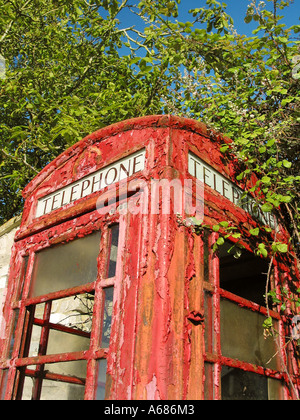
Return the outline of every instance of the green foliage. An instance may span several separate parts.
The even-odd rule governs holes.
[[[201,120],[209,126],[225,134],[235,140],[231,148],[226,144],[220,148],[224,154],[231,150],[236,153],[244,170],[239,177],[240,181],[247,180],[254,173],[258,174],[259,180],[251,192],[260,194],[262,211],[275,213],[279,222],[291,233],[293,249],[299,254],[300,237],[299,233],[300,221],[300,196],[299,179],[300,165],[298,157],[300,149],[299,136],[299,81],[296,64],[300,63],[299,40],[300,24],[287,28],[280,14],[290,3],[285,1],[269,0],[268,4],[254,1],[249,5],[245,19],[246,23],[254,22],[257,26],[250,37],[238,34],[226,12],[226,5],[215,1],[207,1],[207,7],[192,11],[197,20],[192,24],[179,24],[181,32],[173,49],[169,38],[165,40],[165,50],[161,49],[161,54],[172,58],[179,50],[181,55],[177,72],[174,69],[174,89],[165,102],[167,111]],[[261,255],[266,256],[276,253],[287,253],[289,244],[271,244],[270,248],[261,246],[257,250]],[[256,228],[249,233],[257,238],[261,233]],[[207,24],[207,29],[197,27],[198,23]],[[178,27],[171,27],[174,39]],[[213,25],[216,21],[225,23],[220,25]]]
[[[280,312],[284,312],[289,305],[289,308],[292,304],[296,309],[300,307],[300,299],[299,295],[300,293],[300,289],[298,288],[293,294],[288,288],[281,286],[279,291],[273,290],[271,290],[268,294],[268,296],[273,304],[279,307]]]
[[[0,7],[0,50],[6,61],[6,77],[0,80],[0,224],[22,210],[21,191],[32,178],[48,163],[68,147],[95,130],[115,122],[133,117],[161,112],[161,103],[157,91],[162,94],[167,89],[162,68],[152,66],[152,57],[148,56],[147,37],[141,33],[137,33],[133,27],[121,26],[119,18],[128,6],[128,0],[121,2],[114,0],[50,0],[46,2],[39,0],[3,1]],[[157,2],[156,12],[167,6],[171,10],[170,2],[162,1]],[[145,0],[139,12],[145,17],[147,13]],[[128,55],[120,52],[125,45],[128,50]],[[142,47],[143,50],[139,56],[136,50]],[[152,8],[153,2],[148,2]]]
[[[190,21],[181,22],[178,8],[181,0],[141,0],[136,2],[125,0],[19,0],[10,0],[0,5],[0,53],[7,60],[6,78],[0,80],[0,223],[22,210],[21,191],[33,176],[65,149],[96,129],[127,118],[158,113],[171,113],[198,119],[233,139],[233,146],[223,145],[221,151],[225,154],[231,150],[236,153],[244,170],[239,177],[240,182],[246,180],[255,171],[260,179],[251,191],[261,193],[261,211],[275,213],[278,219],[290,232],[293,242],[281,244],[274,240],[267,244],[261,239],[262,229],[254,228],[249,232],[257,241],[257,253],[265,257],[278,253],[286,254],[292,245],[297,253],[300,242],[300,212],[299,113],[299,40],[300,24],[288,28],[280,15],[289,5],[289,1],[269,0],[265,3],[253,0],[246,11],[245,22],[257,25],[251,37],[238,34],[223,2],[211,0],[190,11]]]

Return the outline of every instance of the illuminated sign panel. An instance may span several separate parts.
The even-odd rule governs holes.
[[[88,196],[92,194],[129,177],[143,170],[145,166],[145,149],[144,149],[118,161],[75,182],[48,195],[38,200],[36,215],[36,217],[40,217],[73,202],[77,200]]]
[[[188,158],[188,169],[190,174],[200,180],[227,199],[244,210],[260,222],[271,227],[271,228],[275,229],[277,224],[273,214],[263,212],[257,202],[253,198],[248,195],[244,197],[244,191],[235,184],[214,169],[194,154],[190,152]]]

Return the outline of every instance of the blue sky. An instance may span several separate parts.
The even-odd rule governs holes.
[[[245,24],[244,19],[246,15],[247,6],[251,3],[251,0],[218,0],[227,4],[227,12],[234,20],[235,27],[240,34],[251,35],[252,30],[256,28],[256,23]],[[179,14],[178,21],[193,21],[193,16],[188,14],[189,9],[199,8],[205,6],[206,2],[205,0],[181,0],[181,3],[179,7]],[[291,5],[283,11],[279,11],[279,15],[284,14],[286,18],[282,21],[289,27],[293,25],[300,24],[299,18],[300,14],[300,0],[294,0],[294,2],[291,1]],[[137,24],[137,21],[126,13],[121,22],[121,27]],[[265,2],[272,11],[273,5],[265,0]]]
[[[238,33],[242,34],[251,35],[252,31],[256,26],[256,24],[245,24],[244,19],[246,15],[247,7],[251,2],[251,0],[218,0],[227,4],[227,13],[234,19],[234,23]],[[286,18],[282,21],[289,27],[296,24],[300,24],[299,18],[300,14],[300,0],[294,0],[294,2],[287,8],[283,11],[279,10],[278,14],[281,15],[283,14]],[[183,10],[189,10],[193,8],[201,7],[205,4],[205,0],[182,0],[180,7]],[[271,11],[273,7],[273,3],[269,3],[265,0],[265,2]]]

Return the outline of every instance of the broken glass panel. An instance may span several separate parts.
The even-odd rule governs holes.
[[[251,253],[231,243],[225,242],[226,243],[219,248],[220,268],[220,286],[221,288],[241,297],[256,303],[262,306],[266,306],[264,295],[267,281],[268,265],[268,261],[258,257]]]
[[[7,385],[8,375],[8,369],[7,369],[0,372],[0,400],[4,400],[5,393]]]

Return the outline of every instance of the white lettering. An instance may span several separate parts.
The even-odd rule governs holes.
[[[199,158],[191,153],[189,153],[188,160],[188,169],[190,174],[229,200],[234,204],[240,207],[247,212],[254,218],[258,219],[262,224],[267,224],[274,229],[276,228],[276,221],[275,216],[263,212],[260,207],[253,198],[249,196],[243,197],[244,191],[237,186]]]
[[[116,404],[113,403],[110,405],[105,406],[104,410],[104,414],[109,415],[126,415],[135,418],[138,412],[139,407],[129,406],[120,406]]]

